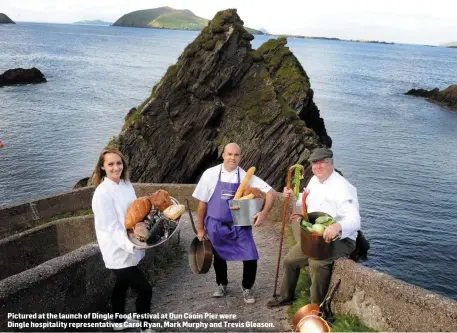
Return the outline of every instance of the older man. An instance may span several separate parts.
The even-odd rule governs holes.
[[[306,257],[302,252],[300,243],[296,244],[285,257],[283,264],[285,272],[280,294],[281,298],[270,301],[267,305],[270,307],[291,304],[295,297],[295,290],[301,268],[309,265],[309,269],[311,280],[311,303],[319,304],[324,300],[330,282],[332,265],[337,258],[350,255],[355,248],[357,232],[360,228],[360,222],[359,207],[356,188],[335,171],[333,161],[333,152],[326,148],[317,148],[310,156],[308,161],[311,163],[314,176],[310,180],[305,190],[308,194],[306,201],[308,213],[315,212],[323,212],[335,218],[336,222],[327,227],[323,235],[325,241],[331,241],[340,236],[340,239],[334,241],[332,256],[325,260],[316,260]],[[294,204],[294,198],[292,190],[284,188],[284,196]],[[296,202],[297,206],[301,206],[302,196]]]
[[[252,294],[251,289],[255,281],[257,269],[257,261],[259,257],[253,237],[252,227],[242,226],[234,226],[228,201],[232,199],[246,173],[243,169],[239,167],[241,148],[235,143],[231,143],[225,146],[222,156],[223,163],[208,169],[204,172],[193,194],[195,198],[199,200],[197,229],[198,233],[197,237],[202,240],[206,232],[213,246],[214,260],[213,264],[215,268],[217,288],[212,297],[222,297],[226,295],[228,282],[227,273],[227,261],[243,261],[243,272],[242,289],[245,303],[254,303],[255,299]],[[254,175],[248,185],[257,188],[267,194],[263,210],[254,216],[254,227],[261,226],[266,220],[273,203],[275,196],[274,190],[262,180]]]

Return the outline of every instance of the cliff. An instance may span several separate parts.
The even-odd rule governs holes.
[[[15,22],[10,19],[6,14],[2,13],[0,13],[0,24],[15,24]]]
[[[452,85],[445,89],[441,91],[437,88],[431,90],[417,89],[412,89],[405,93],[406,95],[410,95],[427,98],[428,101],[439,104],[453,111],[457,111],[457,83],[456,85]]]
[[[208,24],[209,20],[197,16],[189,10],[179,10],[168,7],[159,7],[159,8],[140,10],[129,13],[124,15],[115,22],[113,26],[135,27],[142,28],[159,28],[166,29],[189,30],[200,31]],[[256,34],[263,34],[261,31],[253,29],[245,28],[250,32]]]
[[[257,166],[256,174],[280,191],[284,183],[288,167],[296,163],[308,164],[306,160],[312,150],[319,146],[331,146],[331,141],[317,107],[313,101],[313,93],[308,76],[297,59],[286,46],[286,39],[269,40],[256,50],[251,49],[250,41],[255,37],[244,29],[243,24],[234,8],[217,13],[194,41],[187,46],[175,65],[170,66],[161,81],[153,88],[150,96],[137,108],[132,108],[126,117],[122,132],[109,143],[120,149],[128,158],[132,182],[173,183],[196,183],[205,169],[218,163],[224,145],[230,142],[238,142],[242,148],[241,167]]]

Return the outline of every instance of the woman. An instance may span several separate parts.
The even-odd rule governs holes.
[[[137,249],[129,240],[124,225],[125,216],[128,208],[136,198],[134,189],[128,178],[127,164],[122,153],[115,149],[106,148],[100,155],[93,176],[93,183],[96,187],[92,202],[92,208],[94,213],[96,236],[106,267],[114,273],[116,280],[111,298],[113,315],[116,325],[112,328],[117,331],[136,325],[140,322],[131,318],[125,319],[125,303],[127,290],[130,286],[137,292],[136,311],[139,315],[144,314],[149,315],[152,295],[151,285],[137,266],[140,261],[144,256],[144,250]],[[141,324],[143,330],[147,329],[149,320],[145,319]]]

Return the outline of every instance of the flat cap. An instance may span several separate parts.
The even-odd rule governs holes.
[[[316,149],[315,149],[308,159],[308,160],[310,163],[314,161],[322,160],[328,158],[332,158],[333,156],[333,151],[327,148],[318,148]]]

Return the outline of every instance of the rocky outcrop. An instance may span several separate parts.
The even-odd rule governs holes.
[[[431,90],[417,89],[412,89],[405,93],[407,95],[411,95],[420,97],[424,97],[431,102],[439,104],[453,111],[457,111],[457,85],[452,85],[447,88],[441,91],[437,88]]]
[[[193,42],[187,46],[175,65],[170,66],[161,81],[153,88],[152,93],[138,108],[134,108],[127,114],[122,132],[109,143],[119,148],[128,159],[131,177],[134,182],[173,183],[196,183],[205,169],[218,163],[225,144],[236,141],[242,148],[241,167],[257,166],[257,174],[278,190],[283,186],[289,166],[299,162],[307,166],[306,160],[312,150],[319,146],[331,146],[331,140],[326,131],[324,123],[313,100],[313,94],[308,76],[296,58],[286,46],[287,39],[269,40],[256,50],[251,49],[250,41],[255,37],[244,29],[243,24],[235,9],[218,12],[215,17]],[[308,167],[307,176],[311,175]]]
[[[91,177],[86,177],[81,179],[72,187],[73,191],[75,189],[82,188],[88,186],[89,178]]]
[[[17,68],[8,70],[0,75],[0,87],[9,85],[28,84],[35,84],[39,83],[46,82],[46,79],[40,70],[34,67],[30,69]]]
[[[10,19],[6,14],[2,13],[0,13],[0,24],[15,24],[15,22]]]

